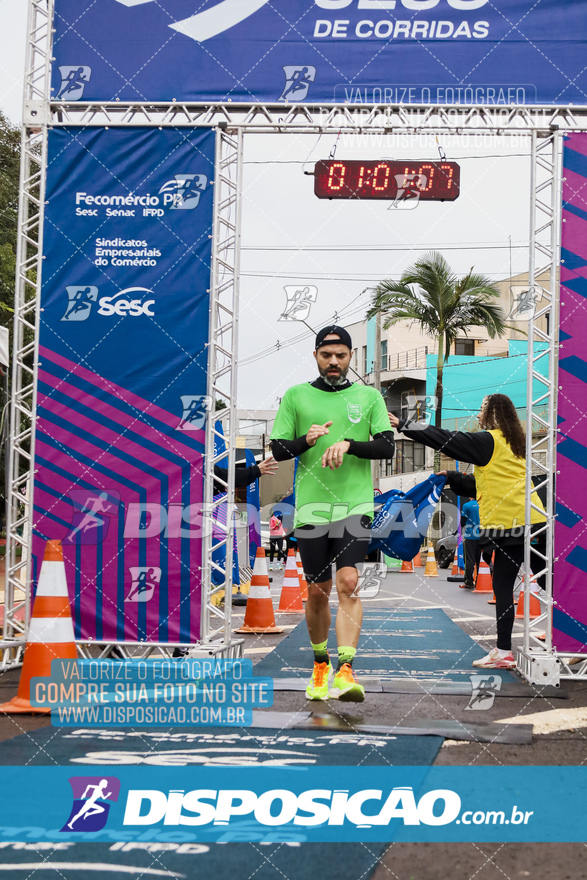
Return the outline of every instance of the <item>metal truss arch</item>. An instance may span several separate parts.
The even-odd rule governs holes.
[[[530,134],[534,132],[548,133],[555,129],[570,131],[581,131],[587,129],[587,107],[526,105],[350,104],[271,104],[243,103],[131,102],[52,102],[49,109],[50,125],[109,126],[127,126],[132,125],[221,127],[255,133],[316,133],[325,132],[389,134],[394,132],[444,134],[480,133],[493,134]]]
[[[563,132],[587,131],[587,107],[544,105],[337,104],[140,102],[63,102],[50,99],[49,83],[53,0],[30,0],[23,131],[11,411],[5,620],[0,666],[19,663],[28,619],[29,595],[20,598],[17,592],[30,583],[31,486],[34,457],[39,296],[42,262],[42,235],[47,131],[50,126],[111,127],[202,127],[218,129],[217,143],[209,347],[208,396],[212,414],[217,398],[227,404],[218,414],[229,450],[234,450],[237,361],[239,256],[243,136],[248,133],[283,134],[339,133],[368,135],[409,134],[484,134],[490,136],[532,136],[532,254],[529,283],[536,286],[543,273],[550,268],[550,283],[540,282],[544,302],[530,327],[529,350],[532,354],[534,338],[547,344],[550,360],[548,378],[532,401],[533,380],[538,373],[533,353],[528,359],[528,417],[545,430],[537,445],[529,429],[528,473],[535,469],[550,495],[555,458],[558,255],[560,240],[560,150]],[[229,513],[224,531],[205,529],[202,563],[202,648],[238,652],[240,643],[232,637],[230,600],[220,606],[213,600],[224,587],[230,596],[234,459],[229,455],[227,484]],[[547,582],[541,629],[548,630],[545,646],[536,639],[537,623],[525,618],[524,645],[520,658],[522,672],[532,680],[543,681],[532,673],[535,655],[553,678],[560,659],[566,674],[571,667],[553,651],[550,618],[552,602],[552,550],[543,561]],[[210,523],[218,506],[213,497],[214,465],[219,457],[214,452],[215,418],[207,419],[204,509]],[[220,571],[212,555],[217,547],[226,546],[226,562]],[[548,509],[547,546],[551,549],[554,517],[551,498]],[[549,333],[538,329],[536,318],[549,314]],[[223,576],[223,586],[212,586],[213,569]],[[587,658],[576,669],[587,678]],[[525,581],[529,584],[528,548]],[[548,405],[546,420],[543,415],[545,401]]]

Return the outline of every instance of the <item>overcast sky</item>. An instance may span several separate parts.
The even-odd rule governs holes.
[[[439,139],[447,158],[461,164],[461,194],[457,201],[420,203],[415,210],[389,210],[389,202],[318,200],[314,194],[312,173],[316,160],[327,159],[334,149],[336,159],[439,159],[438,144],[433,136],[386,135],[355,138],[343,135],[274,135],[247,135],[245,147],[238,399],[239,407],[272,408],[289,385],[315,377],[311,334],[301,324],[279,321],[286,304],[285,285],[317,287],[317,300],[312,306],[307,322],[316,329],[332,321],[336,314],[343,325],[362,319],[370,296],[364,290],[384,277],[396,276],[428,249],[440,250],[456,272],[465,273],[472,267],[497,281],[528,269],[529,139],[522,137],[493,138],[465,136]],[[21,120],[27,3],[23,0],[0,0],[0,106],[15,124]]]

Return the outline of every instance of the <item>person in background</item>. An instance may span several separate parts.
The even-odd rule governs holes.
[[[239,488],[247,486],[262,476],[266,476],[274,475],[277,471],[278,467],[277,463],[273,457],[269,456],[268,458],[255,465],[248,467],[235,467],[235,488]],[[226,486],[222,484],[227,482],[228,475],[228,469],[214,465],[214,494],[217,495],[226,492]],[[188,654],[189,648],[180,648],[176,647],[173,652],[172,657],[177,658],[183,657]]]
[[[274,512],[269,520],[270,536],[269,565],[269,570],[273,570],[273,564],[274,556],[277,556],[276,565],[276,570],[281,570],[280,559],[285,563],[287,558],[283,548],[285,531],[281,520]]]
[[[475,567],[478,568],[481,555],[481,548],[479,542],[479,531],[480,523],[478,502],[473,498],[469,498],[463,506],[461,512],[462,515],[461,524],[463,528],[464,553],[465,557],[465,570],[463,586],[468,589],[475,589]]]
[[[401,419],[390,413],[390,425],[406,435],[457,460],[475,464],[474,476],[454,471],[446,472],[449,486],[457,494],[476,498],[479,504],[480,526],[480,544],[484,553],[494,553],[493,587],[496,600],[497,644],[484,658],[473,662],[473,666],[481,668],[514,668],[516,664],[512,650],[512,633],[515,613],[513,595],[516,577],[524,558],[526,462],[525,457],[525,434],[514,405],[509,397],[499,392],[486,397],[477,416],[481,430],[477,432],[454,432]],[[531,526],[538,527],[546,521],[542,502],[534,491],[532,497]],[[545,556],[546,548],[542,539],[537,549]],[[537,568],[543,568],[539,560]]]
[[[237,466],[235,469],[235,488],[241,488],[247,486],[262,476],[269,475],[274,475],[277,471],[278,465],[275,459],[271,455],[268,458],[255,465],[248,467],[241,467]],[[215,465],[214,468],[214,476],[226,483],[228,476],[228,469]],[[214,486],[214,495],[220,494],[226,491],[226,487],[215,479]]]

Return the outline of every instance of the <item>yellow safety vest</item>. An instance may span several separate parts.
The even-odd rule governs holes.
[[[494,440],[494,451],[491,459],[486,466],[475,466],[475,473],[477,500],[479,504],[480,524],[483,529],[509,529],[525,524],[525,496],[526,460],[515,457],[501,430],[489,430]],[[531,514],[531,524],[542,522],[546,519],[544,514],[532,509]],[[532,502],[544,510],[543,506],[536,492],[532,492]]]

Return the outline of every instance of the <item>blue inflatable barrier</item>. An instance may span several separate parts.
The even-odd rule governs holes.
[[[371,530],[373,536],[368,551],[381,550],[390,557],[408,561],[415,557],[427,532],[433,514],[446,481],[446,476],[433,475],[404,493],[393,489],[375,498],[375,514]]]

